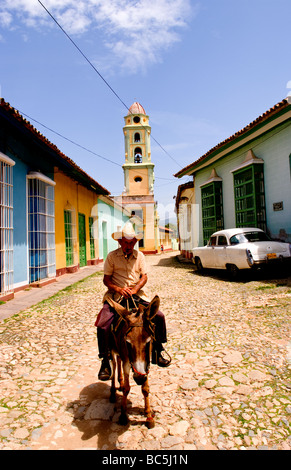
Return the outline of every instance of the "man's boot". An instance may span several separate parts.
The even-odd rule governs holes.
[[[102,381],[106,381],[111,379],[112,377],[112,371],[110,363],[110,358],[107,356],[103,358],[102,361],[99,373],[98,374],[98,379]]]
[[[155,364],[159,366],[160,367],[167,367],[171,364],[171,360],[170,356],[166,353],[169,358],[170,359],[165,359],[162,355],[162,351],[164,351],[164,349],[162,345],[158,343],[154,343],[153,345],[152,354],[152,364]]]

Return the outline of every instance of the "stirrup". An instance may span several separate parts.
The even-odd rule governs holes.
[[[157,365],[161,367],[168,367],[171,363],[172,358],[171,357],[165,349],[162,349],[157,355]],[[170,359],[167,359],[163,358],[162,353],[162,351],[164,351],[168,357]]]
[[[168,367],[171,363],[172,359],[168,352],[163,348],[162,349],[158,349],[154,347],[152,351],[152,364],[155,364],[161,367]],[[164,351],[168,357],[170,359],[164,359],[161,354],[162,352],[163,351]]]

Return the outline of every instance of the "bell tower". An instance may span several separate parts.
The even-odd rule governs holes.
[[[123,129],[125,142],[125,163],[123,164],[124,176],[124,190],[123,194],[127,196],[144,196],[153,194],[154,178],[154,165],[151,161],[151,149],[150,140],[151,128],[149,124],[149,119],[144,109],[139,103],[135,102],[129,109],[128,115],[124,117],[125,125]]]
[[[125,148],[125,161],[123,165],[124,179],[124,189],[119,201],[128,211],[132,216],[132,221],[135,225],[137,230],[143,232],[143,238],[139,243],[139,249],[147,254],[157,253],[160,249],[158,220],[157,211],[157,205],[154,199],[154,165],[151,160],[151,145],[150,141],[151,127],[149,124],[149,117],[142,106],[137,101],[129,109],[128,113],[124,118],[125,124],[123,128]]]

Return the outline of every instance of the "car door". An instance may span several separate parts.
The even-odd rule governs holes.
[[[215,266],[215,255],[216,241],[217,237],[215,236],[211,236],[208,244],[203,250],[203,256],[201,260],[202,261],[202,265],[206,268],[214,268]]]
[[[225,235],[220,235],[218,236],[217,237],[216,244],[214,250],[214,267],[218,269],[225,269],[226,260],[227,252],[226,250],[228,243],[227,239]]]

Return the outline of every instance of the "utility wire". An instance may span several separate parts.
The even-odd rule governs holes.
[[[40,4],[56,24],[62,31],[69,40],[79,52],[88,63],[104,82],[107,86],[128,111],[127,106],[118,95],[97,69],[82,51],[75,42],[64,29],[56,19],[45,6],[40,0],[37,0]]]
[[[123,166],[114,161],[102,156],[87,148],[80,144],[79,144],[72,140],[66,137],[54,130],[45,125],[37,120],[33,118],[21,111],[19,111],[22,115],[26,116],[29,119],[44,127],[46,129],[62,138],[71,143],[88,152],[100,158],[118,166],[118,167],[122,167]]]
[[[98,75],[115,96],[130,113],[133,114],[130,110],[129,108],[115,91],[108,82],[97,69],[83,52],[80,48],[76,43],[64,29],[56,19],[41,1],[42,0],[38,0],[39,3],[51,18],[61,30],[69,40],[82,56],[86,61]],[[156,143],[164,152],[170,158],[181,168],[183,167],[164,149],[164,147],[151,135],[152,138]]]
[[[39,125],[43,127],[53,133],[57,135],[63,139],[84,150],[102,159],[119,167],[120,168],[122,168],[122,165],[93,151],[67,137],[56,131],[32,117],[20,110],[19,109],[19,113],[27,118],[31,121],[35,122]],[[165,180],[173,182],[177,180],[176,179],[170,178],[166,178],[155,176],[156,180],[157,179]],[[136,170],[138,175],[138,170]]]

